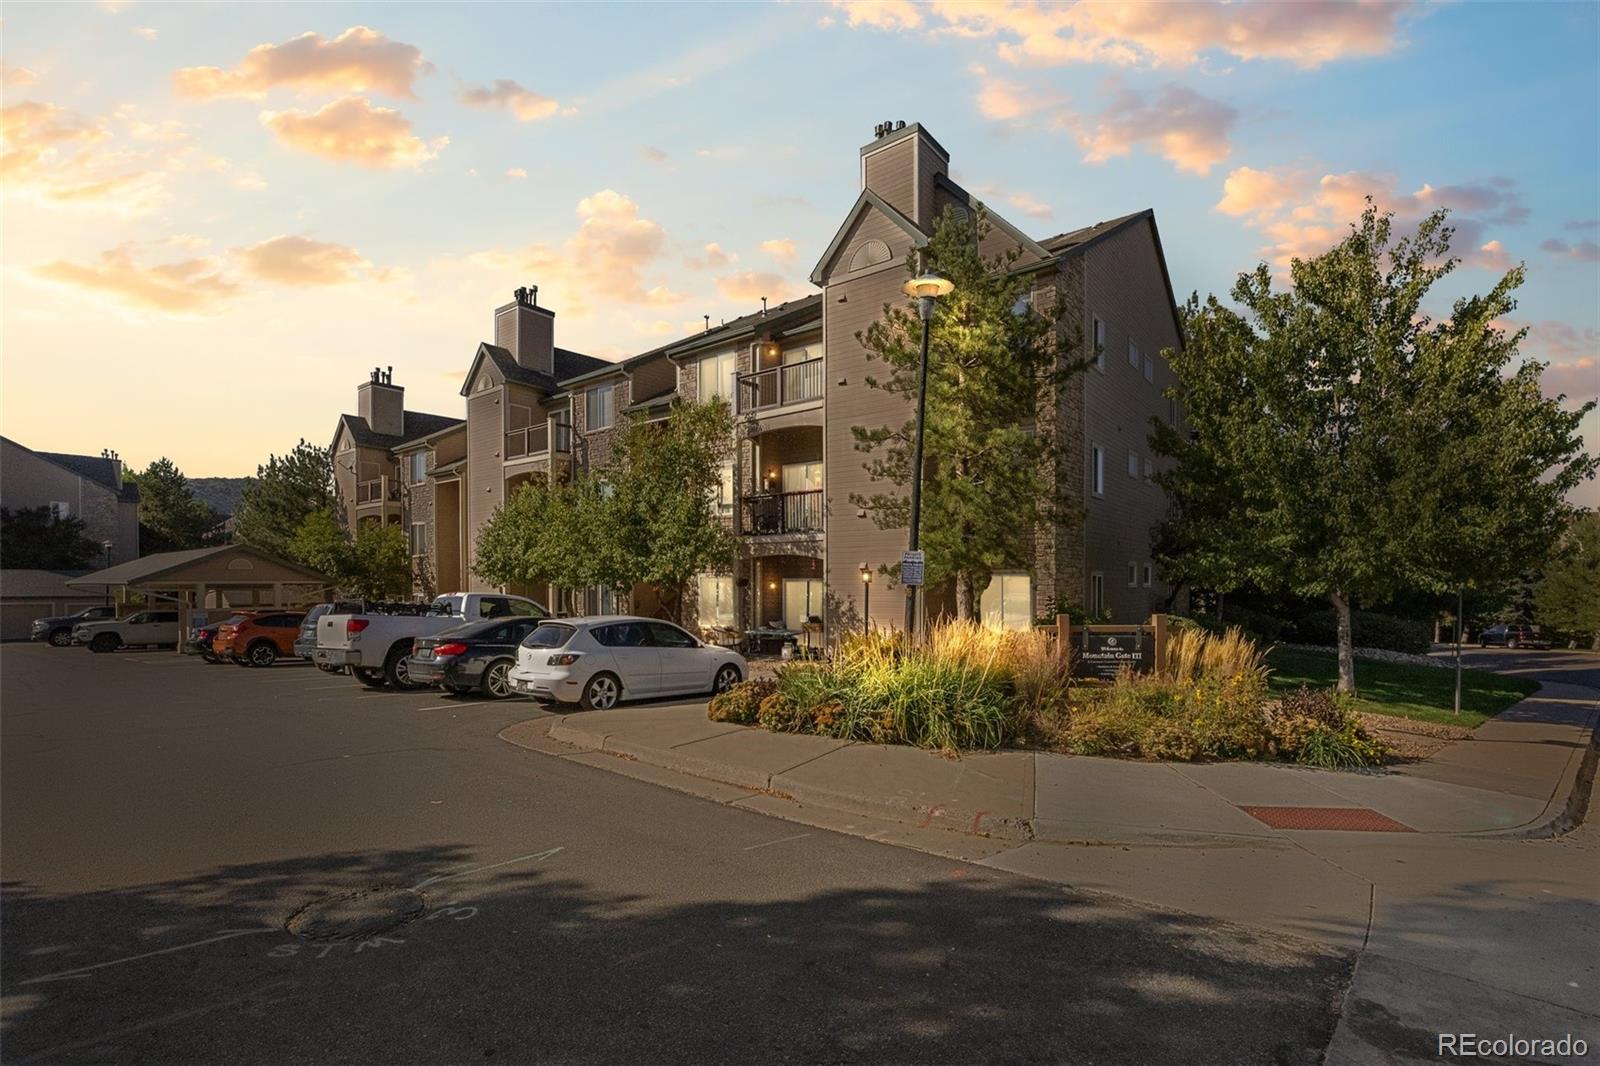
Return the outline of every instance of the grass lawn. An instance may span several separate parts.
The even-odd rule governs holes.
[[[1368,712],[1473,728],[1537,690],[1540,684],[1531,680],[1472,669],[1463,670],[1462,713],[1454,715],[1454,671],[1425,667],[1357,659],[1355,666],[1359,709]],[[1331,687],[1337,682],[1336,653],[1280,648],[1270,652],[1271,684],[1276,691],[1302,686]]]

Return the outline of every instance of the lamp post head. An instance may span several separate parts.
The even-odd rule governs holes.
[[[865,584],[870,584],[872,580],[872,572],[868,565],[864,563],[859,568],[861,579]]]
[[[954,285],[950,280],[940,275],[926,271],[908,280],[903,286],[903,292],[908,296],[917,299],[919,316],[924,323],[929,322],[932,318],[935,300],[953,291]]]

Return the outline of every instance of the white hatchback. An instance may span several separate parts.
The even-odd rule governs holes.
[[[745,678],[748,664],[738,651],[704,644],[679,626],[656,619],[627,616],[596,616],[545,620],[519,646],[517,666],[508,674],[512,690],[539,700],[580,704],[587,709],[610,709],[621,700],[724,691]]]

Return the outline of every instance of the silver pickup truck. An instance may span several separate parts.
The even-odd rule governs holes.
[[[415,639],[433,635],[468,622],[503,617],[548,617],[548,612],[541,604],[527,598],[495,593],[456,593],[437,596],[430,604],[370,604],[363,613],[327,613],[317,620],[316,645],[312,660],[319,666],[332,669],[346,667],[365,686],[403,689],[412,687],[405,664]]]

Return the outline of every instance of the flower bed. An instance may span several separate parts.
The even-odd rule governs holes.
[[[1044,748],[1075,753],[1169,760],[1275,758],[1334,768],[1370,766],[1382,761],[1385,747],[1364,729],[1354,711],[1324,690],[1301,689],[1271,700],[1261,649],[1234,629],[1219,636],[1192,629],[1178,630],[1170,639],[1165,671],[1153,676],[1122,675],[1113,683],[1075,682],[1043,632],[994,632],[972,624],[952,623],[935,627],[926,645],[910,648],[888,635],[848,639],[831,662],[784,664],[773,678],[748,681],[710,701],[711,719],[866,742],[907,744],[949,753],[1007,746]]]

